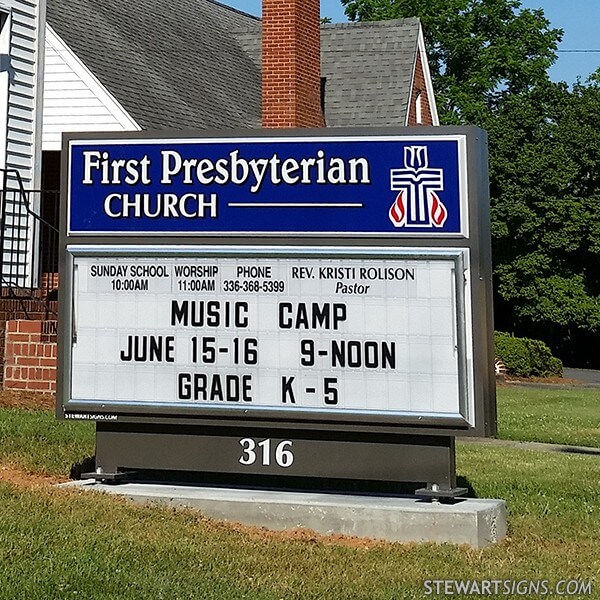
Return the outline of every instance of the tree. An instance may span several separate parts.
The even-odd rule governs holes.
[[[342,0],[350,20],[420,17],[423,27],[442,124],[475,124],[489,130],[491,208],[497,328],[544,340],[569,364],[593,364],[600,367],[600,356],[594,345],[600,321],[600,69],[587,84],[578,83],[571,91],[566,84],[551,83],[547,73],[563,31],[551,29],[541,10],[520,10],[520,0]]]
[[[489,125],[492,154],[491,166],[492,225],[495,269],[496,319],[501,326],[544,339],[568,362],[598,366],[599,357],[595,349],[594,338],[600,330],[600,124],[600,84],[592,79],[586,86],[578,82],[570,92],[565,84],[546,84],[529,93],[507,98]]]
[[[367,21],[398,18],[419,17],[423,27],[431,72],[434,81],[441,121],[446,124],[485,124],[506,96],[527,92],[540,83],[548,80],[547,71],[556,58],[555,52],[562,35],[562,30],[552,28],[541,10],[519,10],[520,0],[341,0],[351,20]]]

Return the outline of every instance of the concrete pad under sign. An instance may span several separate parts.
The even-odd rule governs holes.
[[[135,484],[106,485],[87,480],[66,485],[123,496],[140,503],[156,503],[174,507],[185,507],[197,509],[207,517],[228,520],[275,530],[306,528],[325,535],[338,534],[398,542],[429,542],[463,544],[476,548],[481,548],[504,539],[506,532],[506,506],[503,500],[468,499],[452,504],[431,503],[413,498],[406,498],[289,492],[165,485]]]

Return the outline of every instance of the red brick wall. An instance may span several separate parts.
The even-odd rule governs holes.
[[[44,272],[41,277],[40,288],[40,297],[45,300],[49,293],[53,292],[57,292],[59,287],[59,273],[54,273]]]
[[[19,321],[7,321],[6,326],[5,353],[4,362],[4,389],[22,390],[44,392],[54,392],[56,388],[56,377],[57,347],[55,334],[49,332],[49,324],[56,324],[48,321],[17,320]]]
[[[324,127],[324,121],[321,104],[320,51],[320,0],[262,0],[262,27],[263,31],[262,54],[262,127],[284,128],[289,127]]]
[[[430,101],[426,86],[421,53],[418,49],[417,55],[412,89],[409,108],[408,126],[419,125],[433,125],[433,120]],[[419,94],[421,98],[421,123],[417,123],[417,111],[416,107]]]
[[[16,297],[0,297],[0,364],[4,364],[5,339],[6,327],[7,322],[20,319],[47,321],[55,316],[57,312],[57,302],[25,297],[20,298]],[[0,367],[0,385],[3,381],[4,369]],[[0,293],[6,293],[10,290],[3,288]],[[39,290],[39,294],[43,296],[43,290]],[[51,321],[55,326],[56,321]]]

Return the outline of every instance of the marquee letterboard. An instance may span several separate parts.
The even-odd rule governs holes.
[[[460,402],[461,395],[466,396],[467,374],[460,354],[466,353],[464,316],[460,308],[462,297],[457,291],[457,273],[461,281],[466,259],[462,251],[396,252],[364,251],[346,256],[341,248],[325,257],[319,252],[299,255],[284,249],[271,249],[268,256],[253,249],[241,255],[234,248],[192,249],[163,257],[156,247],[132,251],[122,248],[113,255],[86,252],[86,248],[72,248],[76,292],[71,394],[78,399],[94,399],[107,405],[131,404],[163,408],[173,405],[231,411],[281,410],[290,413],[318,413],[325,417],[367,414],[394,417],[405,415],[467,417],[468,405]]]

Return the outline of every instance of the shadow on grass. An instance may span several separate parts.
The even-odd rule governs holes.
[[[595,456],[600,456],[600,448],[591,448],[579,447],[565,446],[558,449],[562,453],[577,454]]]
[[[80,461],[72,465],[70,471],[69,476],[71,480],[77,480],[81,479],[82,473],[87,473],[95,471],[95,455],[93,456],[89,456],[84,458]]]

